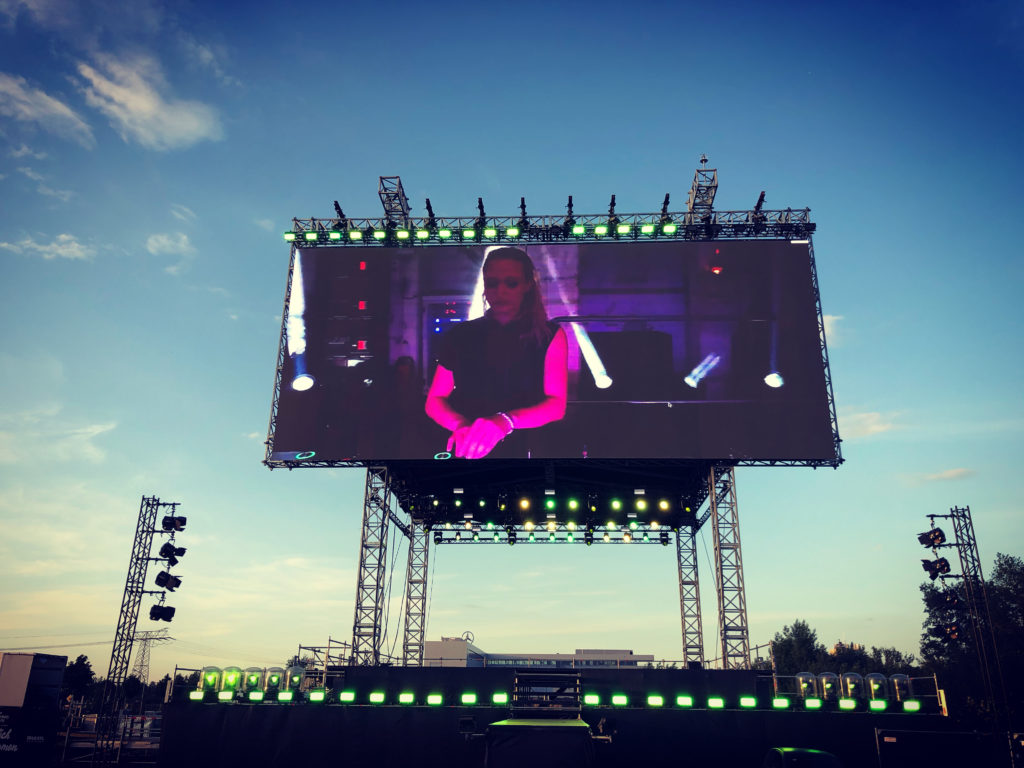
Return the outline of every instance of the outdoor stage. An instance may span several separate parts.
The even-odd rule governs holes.
[[[810,711],[799,697],[789,697],[786,709],[776,709],[772,679],[752,672],[657,669],[528,672],[547,687],[535,685],[531,695],[515,696],[517,673],[522,687],[523,670],[413,668],[340,668],[324,702],[298,701],[293,703],[228,701],[192,702],[183,694],[166,707],[159,766],[204,766],[409,765],[485,766],[712,764],[718,766],[759,766],[771,748],[783,747],[819,750],[833,754],[845,768],[934,764],[995,765],[1004,753],[993,740],[975,735],[952,733],[948,722],[926,700],[920,713],[904,714],[899,702],[887,702],[887,712],[871,712],[864,700],[852,711],[839,711],[832,701]],[[787,753],[792,765],[837,765],[825,755]],[[575,698],[552,681],[577,679]],[[508,694],[508,704],[493,705],[494,694]],[[341,691],[352,693],[352,703],[338,704]],[[476,694],[477,704],[462,704],[466,693]],[[442,697],[440,705],[427,704],[429,694]],[[586,705],[587,697],[597,696],[600,704]],[[680,696],[690,697],[692,704],[680,705]]]

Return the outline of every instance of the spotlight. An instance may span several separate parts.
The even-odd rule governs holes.
[[[699,383],[720,361],[720,356],[712,353],[707,355],[690,373],[689,375],[684,378],[684,382],[692,388],[697,388]]]
[[[664,546],[668,546],[670,542],[669,532],[664,530],[660,532],[660,543]]]
[[[594,538],[592,530],[588,529],[584,535],[584,541],[587,546],[591,546],[593,544]]]
[[[157,621],[165,621],[169,622],[172,620],[175,613],[175,608],[170,606],[153,605],[150,610],[149,616],[150,620]]]
[[[315,385],[315,378],[311,375],[307,373],[301,373],[293,378],[291,385],[292,389],[300,392],[307,391]]]
[[[173,566],[178,564],[178,558],[185,555],[186,548],[182,547],[176,547],[173,543],[168,541],[159,549],[159,557],[167,560],[169,566]]]
[[[164,516],[162,520],[162,529],[167,532],[174,531],[179,532],[184,530],[186,524],[187,518],[183,516]]]
[[[937,579],[939,575],[948,574],[951,570],[949,562],[946,558],[940,558],[933,561],[922,558],[922,568],[928,573],[931,580],[933,581]]]
[[[181,585],[181,578],[172,575],[166,571],[162,571],[156,575],[155,583],[158,587],[165,588],[169,591],[173,591]]]
[[[946,542],[946,536],[941,528],[934,528],[927,531],[923,532],[918,535],[918,541],[923,546],[931,548],[939,546]]]
[[[441,531],[435,531],[433,534],[433,541],[436,546],[442,543],[443,535]]]
[[[783,386],[784,380],[782,376],[777,372],[773,371],[764,377],[764,383],[771,388],[779,388]]]

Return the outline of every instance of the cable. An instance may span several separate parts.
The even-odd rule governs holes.
[[[30,650],[59,649],[63,648],[106,645],[112,646],[114,641],[96,641],[84,643],[70,643],[54,645],[17,647],[13,648],[1,648],[0,652],[6,652]]]

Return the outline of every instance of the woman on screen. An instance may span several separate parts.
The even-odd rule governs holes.
[[[537,272],[527,253],[517,248],[503,247],[490,251],[483,265],[485,312],[484,317],[452,327],[443,338],[437,368],[426,399],[425,413],[450,433],[447,449],[457,457],[475,459],[488,456],[500,442],[517,430],[540,427],[564,418],[567,398],[567,339],[563,330],[547,320]]]

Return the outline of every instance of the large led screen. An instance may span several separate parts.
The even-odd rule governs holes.
[[[324,246],[295,250],[283,333],[276,416],[267,459],[360,462],[391,460],[486,461],[492,459],[659,459],[829,461],[835,457],[808,244],[783,241],[632,242],[489,245],[470,244],[412,248]]]

